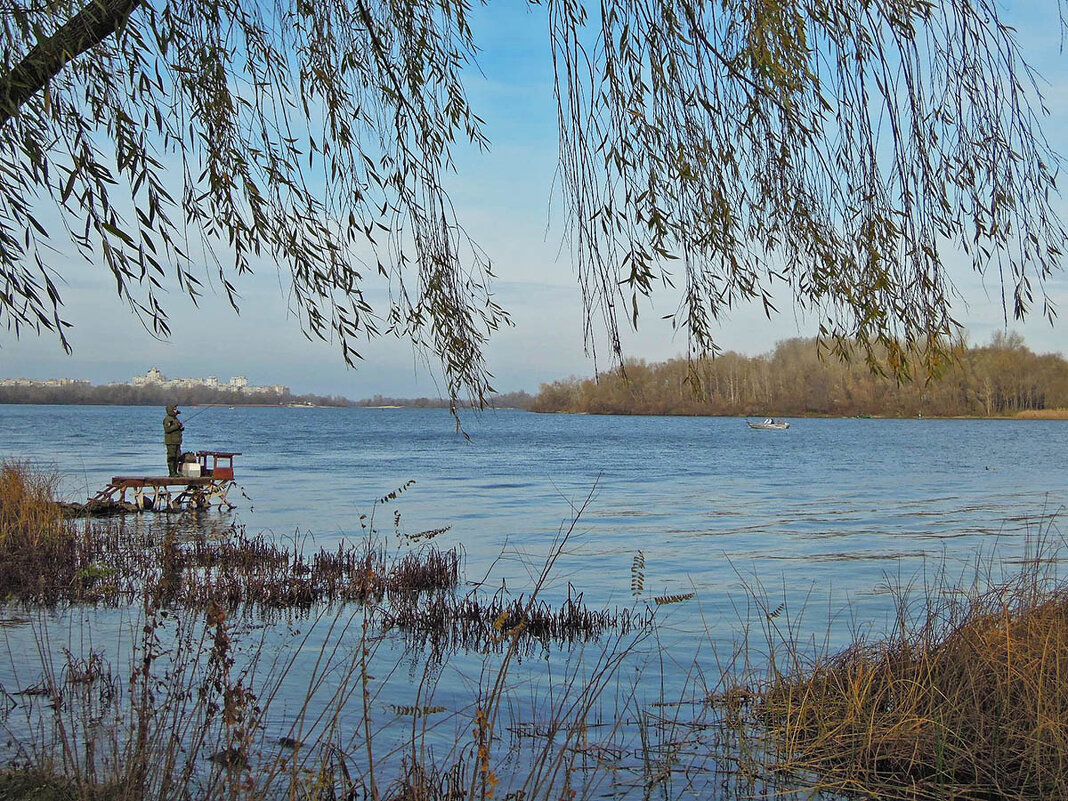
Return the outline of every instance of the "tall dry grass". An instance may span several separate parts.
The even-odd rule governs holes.
[[[5,460],[0,465],[0,547],[6,551],[37,548],[53,542],[62,537],[64,532],[62,512],[54,500],[60,477],[57,473],[40,471],[28,462]]]
[[[60,581],[71,582],[70,568],[77,545],[77,532],[64,520],[61,508],[54,500],[60,477],[56,473],[37,470],[30,463],[22,461],[5,461],[0,464],[0,597],[20,597],[34,594],[43,586]]]
[[[840,795],[892,799],[1068,799],[1068,588],[1056,578],[1057,551],[1049,530],[1014,576],[961,588],[941,573],[916,596],[908,587],[896,588],[897,620],[888,636],[870,640],[858,634],[850,647],[838,653],[812,652],[789,634],[791,622],[779,626],[769,618],[764,628],[772,660],[762,681],[746,686],[738,682],[715,700],[736,731],[732,744],[741,772],[771,783],[785,779],[787,784]]]

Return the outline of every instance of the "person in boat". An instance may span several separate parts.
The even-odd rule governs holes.
[[[178,419],[180,411],[176,405],[168,405],[166,409],[166,415],[163,420],[164,438],[166,447],[168,474],[171,478],[179,475],[179,464],[181,457],[181,449],[184,426]]]

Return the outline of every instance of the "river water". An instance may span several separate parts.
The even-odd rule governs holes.
[[[800,627],[836,649],[861,629],[877,635],[893,625],[893,587],[918,582],[942,569],[967,583],[976,571],[1011,571],[1040,540],[1059,542],[1068,494],[1068,421],[796,419],[788,431],[752,431],[738,418],[707,418],[539,415],[511,409],[463,415],[464,438],[446,410],[191,407],[183,410],[186,449],[236,450],[237,509],[222,515],[254,532],[318,548],[361,537],[360,515],[371,513],[376,499],[414,480],[396,500],[375,509],[389,529],[396,510],[406,531],[450,527],[435,544],[463,547],[466,577],[511,594],[525,593],[558,532],[574,524],[574,531],[545,591],[551,600],[576,591],[594,608],[628,608],[657,596],[695,594],[691,601],[659,608],[655,650],[680,666],[655,678],[656,693],[686,684],[693,664],[709,670],[737,643],[755,608],[805,610]],[[0,458],[29,459],[62,475],[62,493],[70,500],[85,500],[115,475],[159,475],[165,470],[161,408],[0,406]],[[443,678],[435,704],[460,704],[478,660],[459,663],[457,678]],[[642,594],[634,594],[632,569],[639,554],[645,560]],[[405,674],[391,699],[406,704],[415,679]],[[544,662],[526,661],[533,677],[552,673]],[[574,511],[589,499],[576,523]],[[88,612],[77,627],[92,625]],[[8,640],[24,635],[9,627]]]

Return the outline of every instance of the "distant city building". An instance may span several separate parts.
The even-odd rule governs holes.
[[[166,377],[160,372],[158,368],[152,367],[145,376],[134,377],[130,383],[135,386],[140,386],[162,384],[167,381]]]
[[[135,377],[128,382],[117,382],[111,386],[125,385],[139,387],[185,389],[204,388],[252,394],[273,394],[282,395],[289,394],[290,387],[283,385],[255,386],[249,384],[246,376],[232,376],[228,383],[220,383],[217,376],[212,375],[205,378],[185,378],[169,379],[157,367],[153,367],[144,375]],[[45,379],[5,378],[0,380],[0,387],[51,387],[92,386],[89,380],[67,378]]]
[[[168,379],[157,367],[153,367],[145,375],[133,378],[130,383],[135,386],[149,386],[165,388],[208,388],[239,392],[250,394],[289,394],[290,387],[283,385],[255,386],[249,384],[247,377],[243,376],[232,376],[227,384],[220,383],[217,376],[212,375],[205,378],[186,378]]]

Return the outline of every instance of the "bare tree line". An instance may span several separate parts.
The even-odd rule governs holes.
[[[863,359],[842,360],[824,357],[812,339],[791,339],[780,342],[770,354],[752,357],[729,352],[712,359],[696,361],[679,358],[656,364],[631,359],[623,367],[590,379],[573,378],[542,385],[533,405],[535,411],[603,414],[907,416],[1009,416],[1025,412],[1068,408],[1068,362],[1061,354],[1033,354],[1019,334],[998,332],[987,346],[959,345],[937,375],[927,380],[919,369],[913,381],[874,372]]]
[[[352,402],[340,396],[296,395],[289,393],[268,392],[253,394],[218,388],[200,387],[171,388],[136,386],[125,384],[90,385],[82,384],[62,385],[35,385],[0,387],[0,403],[9,404],[113,405],[135,406],[142,405],[164,406],[173,403],[181,405],[280,405],[296,403],[305,403],[322,406],[349,406]]]

